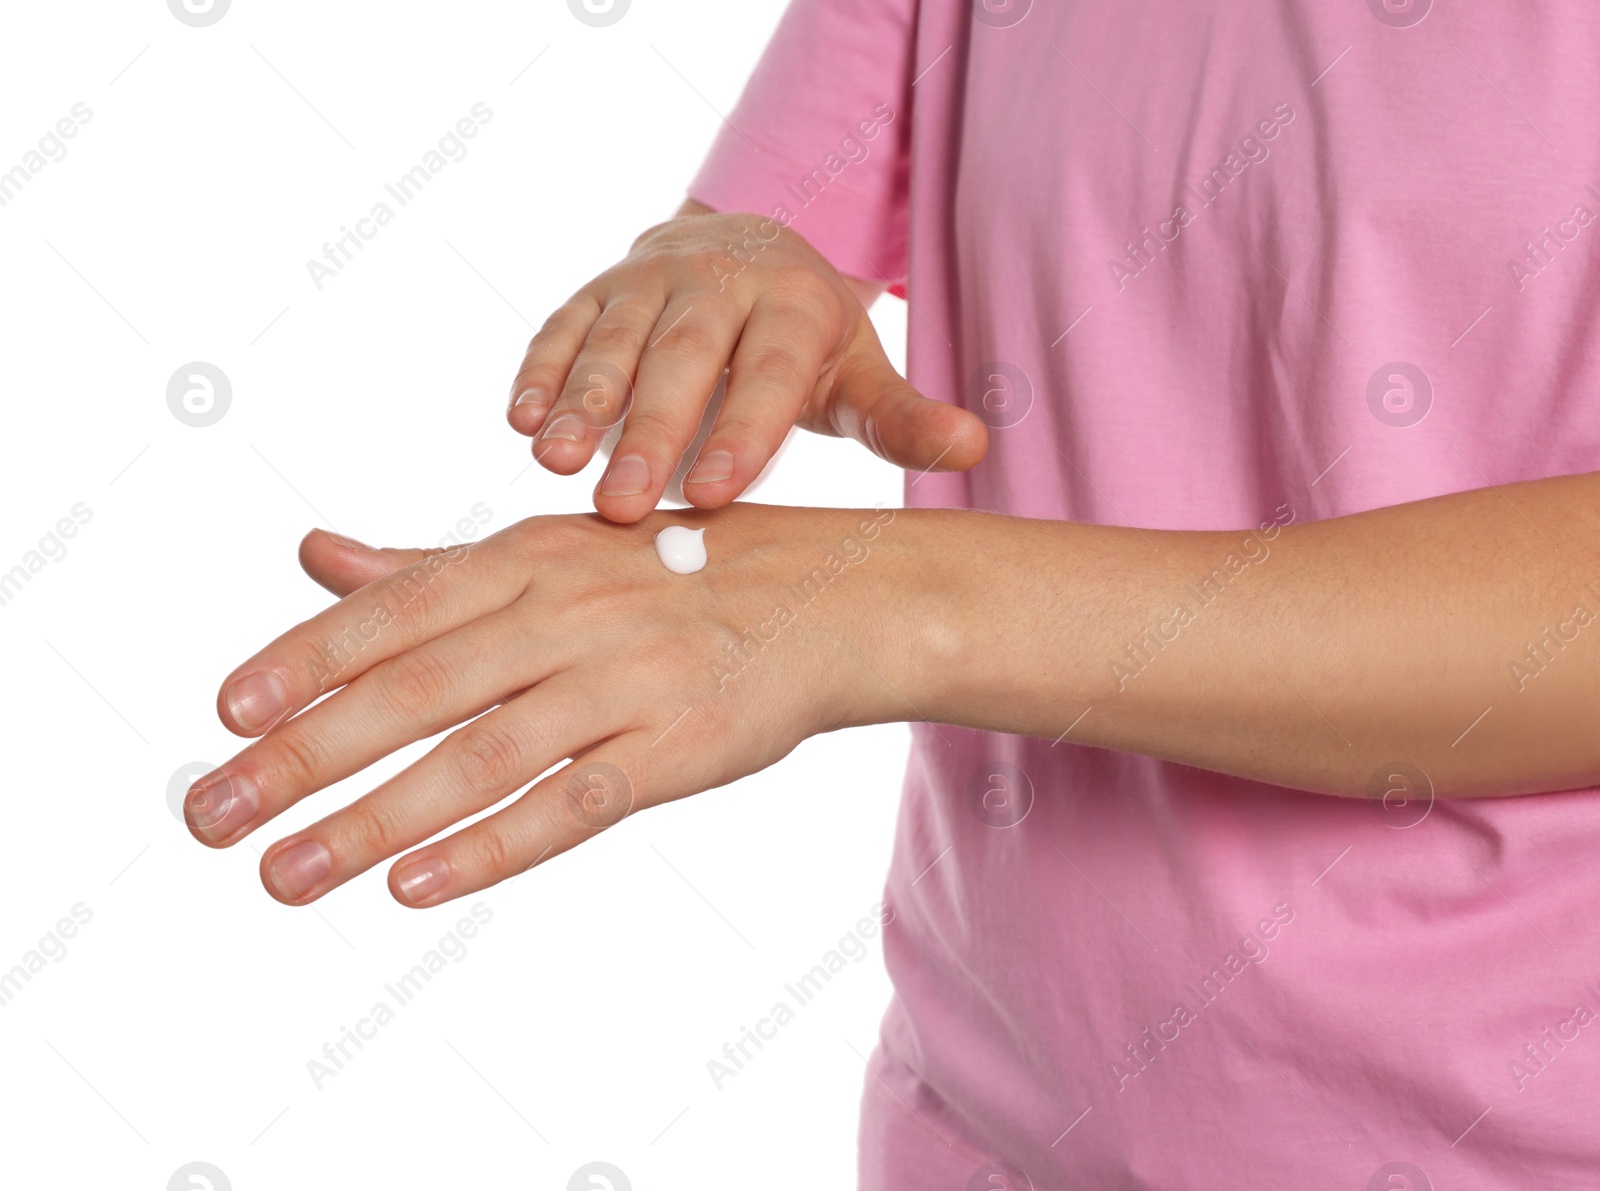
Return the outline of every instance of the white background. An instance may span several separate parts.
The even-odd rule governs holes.
[[[769,773],[625,821],[593,842],[481,897],[494,916],[447,969],[318,1091],[306,1066],[452,927],[466,905],[410,912],[390,900],[381,867],[306,910],[280,907],[259,887],[253,846],[213,853],[193,841],[168,806],[168,780],[182,765],[220,762],[238,747],[212,711],[217,683],[240,659],[330,599],[296,568],[296,542],[318,523],[377,544],[432,545],[480,502],[492,510],[485,534],[529,515],[587,510],[595,470],[566,480],[527,468],[527,443],[503,424],[505,392],[533,325],[673,208],[779,16],[778,0],[709,0],[670,7],[639,0],[618,24],[589,28],[557,0],[436,5],[240,0],[212,27],[188,28],[160,0],[6,5],[0,37],[0,173],[16,165],[79,102],[94,115],[0,212],[0,326],[6,367],[0,573],[20,563],[80,501],[93,516],[0,612],[7,780],[0,888],[0,972],[20,961],[79,902],[93,917],[0,1013],[0,1183],[160,1191],[186,1162],[212,1162],[235,1189],[474,1186],[561,1189],[584,1162],[613,1162],[637,1191],[714,1186],[851,1186],[863,1064],[889,993],[877,941],[720,1091],[705,1066],[879,901],[908,736],[898,725],[814,739]],[[850,444],[798,437],[759,499],[792,504],[899,504],[900,475]],[[494,116],[454,161],[319,292],[305,266],[481,101]],[[232,381],[232,406],[215,426],[191,428],[167,409],[167,380],[190,360],[213,363]],[[420,745],[306,803],[254,839],[257,848],[344,803],[420,753]],[[903,306],[886,298],[873,313],[893,354],[904,344]]]

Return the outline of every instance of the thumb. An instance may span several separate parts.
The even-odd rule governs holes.
[[[924,397],[901,376],[876,344],[876,350],[856,355],[841,371],[835,384],[829,411],[832,428],[841,435],[856,439],[877,455],[906,470],[966,471],[984,458],[988,445],[987,427],[979,417],[958,406]]]
[[[375,548],[326,530],[314,529],[301,541],[298,560],[306,573],[317,583],[341,598],[369,583],[433,552],[421,549]]]

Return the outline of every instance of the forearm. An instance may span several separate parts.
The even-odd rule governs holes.
[[[1572,789],[1600,781],[1600,548],[1600,474],[1473,491],[1319,522],[1293,523],[1286,507],[1266,529],[1234,532],[1162,532],[935,510],[904,512],[893,530],[919,558],[911,606],[921,647],[905,673],[906,691],[922,718],[1140,753],[1267,782],[1327,793],[1361,795],[1378,769],[1400,760],[1421,768],[1442,798]]]

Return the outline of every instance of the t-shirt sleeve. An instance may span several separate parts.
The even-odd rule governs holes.
[[[915,0],[792,0],[757,66],[688,189],[689,196],[718,211],[747,211],[778,220],[802,235],[842,273],[888,283],[900,292],[905,282],[911,79]]]

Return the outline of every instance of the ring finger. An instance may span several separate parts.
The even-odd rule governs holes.
[[[266,850],[261,863],[262,883],[275,898],[290,905],[307,903],[390,857],[419,844],[458,821],[494,805],[566,757],[592,743],[603,710],[584,694],[575,681],[558,674],[454,732],[425,756],[360,799]],[[414,873],[406,888],[422,901],[436,880],[431,870]]]
[[[513,382],[507,416],[511,425],[521,433],[531,436],[537,433],[570,372],[570,366],[601,310],[601,303],[591,294],[579,293],[554,312],[529,342],[524,359]]]
[[[582,843],[615,824],[634,810],[692,792],[699,785],[683,764],[667,763],[671,771],[661,768],[659,756],[651,751],[647,732],[628,731],[586,752],[574,752],[574,762],[548,775],[508,806],[397,862],[389,873],[390,892],[404,905],[423,908],[476,892],[527,870]]]
[[[528,653],[526,625],[513,615],[497,614],[436,638],[375,666],[325,700],[284,723],[195,784],[185,798],[186,818],[195,837],[214,848],[230,845],[311,794],[355,774],[398,749],[460,723],[544,677],[553,662]]]
[[[627,409],[640,356],[663,308],[661,299],[641,294],[612,299],[596,320],[574,362],[560,396],[533,445],[534,456],[541,465],[558,474],[569,475],[581,470],[589,461],[604,434],[622,418]]]

